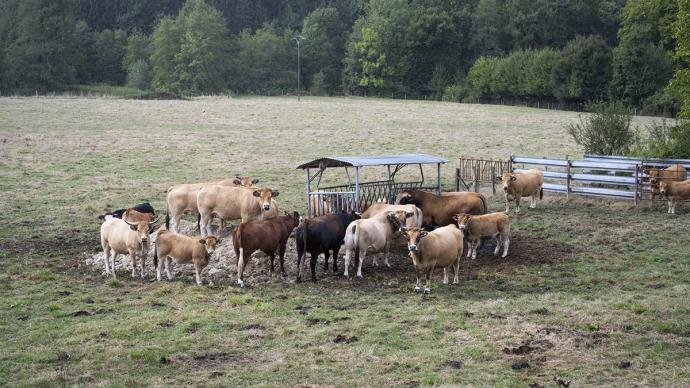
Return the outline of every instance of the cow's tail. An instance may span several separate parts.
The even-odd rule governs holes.
[[[482,214],[487,214],[488,210],[485,196],[484,195],[480,193],[479,196],[482,202],[483,208],[483,210]]]
[[[197,215],[197,229],[200,230],[201,230],[200,226],[201,216],[200,212],[198,212]],[[222,224],[222,219],[221,222]]]
[[[543,198],[543,186],[540,187],[539,199],[542,200]]]
[[[303,236],[302,242],[302,248],[301,257],[298,248],[298,269],[297,267],[298,275],[298,279],[300,279],[303,272],[302,270],[305,265],[306,255],[307,241],[308,223],[308,219],[305,217],[303,220],[303,228],[302,232]],[[300,243],[299,241],[296,241],[296,245]]]
[[[357,229],[357,225],[353,225],[352,231],[353,235],[353,247],[355,251],[355,266],[358,266],[360,261],[360,257],[359,236],[359,230]]]
[[[165,226],[167,230],[170,230],[170,211],[168,207],[166,207],[166,208]]]
[[[158,269],[158,262],[157,249],[157,245],[154,241],[154,247],[153,258],[154,268]]]

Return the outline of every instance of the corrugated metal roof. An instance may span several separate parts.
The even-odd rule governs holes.
[[[326,167],[352,167],[375,166],[387,165],[410,164],[435,164],[439,163],[444,164],[449,160],[430,155],[422,154],[405,154],[403,155],[365,156],[340,156],[320,158],[300,165],[297,169],[316,168],[323,164]]]

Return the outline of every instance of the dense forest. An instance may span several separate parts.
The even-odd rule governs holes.
[[[688,115],[690,108],[690,46],[690,0],[215,0],[3,0],[0,4],[0,92],[4,94],[68,90],[75,85],[96,84],[127,85],[137,89],[176,94],[234,93],[278,94],[295,92],[297,54],[295,37],[301,36],[302,64],[303,89],[315,95],[370,95],[400,98],[426,98],[459,101],[581,104],[587,101],[616,100],[647,113]]]

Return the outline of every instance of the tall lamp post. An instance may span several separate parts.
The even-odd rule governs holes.
[[[297,45],[297,93],[298,101],[300,101],[300,87],[301,65],[301,55],[300,48],[301,42],[305,39],[302,35],[298,35],[292,38],[296,43]]]

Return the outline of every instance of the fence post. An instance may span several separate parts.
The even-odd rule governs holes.
[[[455,192],[460,191],[460,185],[459,187],[460,181],[460,168],[456,168],[455,181]]]
[[[566,187],[566,199],[569,200],[570,189],[571,181],[571,166],[572,162],[569,160],[567,160],[567,168]]]
[[[640,165],[636,163],[635,168],[635,186],[634,201],[634,205],[637,206],[639,201],[638,199],[639,185],[639,175]]]
[[[492,163],[491,175],[492,187],[492,192],[494,196],[496,193],[496,167],[494,163]]]
[[[479,191],[478,184],[479,186],[479,172],[480,168],[479,163],[477,163],[475,164],[474,183],[474,191],[477,192]]]

